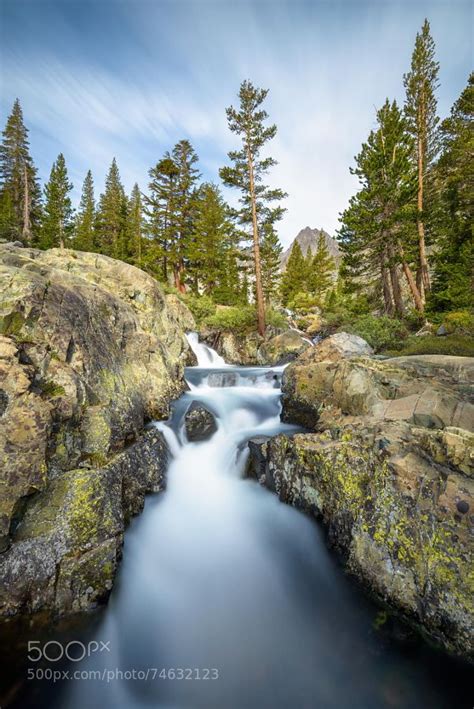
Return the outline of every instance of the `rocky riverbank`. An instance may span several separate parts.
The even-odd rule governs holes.
[[[165,296],[157,282],[141,270],[105,256],[67,250],[39,251],[0,244],[0,549],[0,617],[51,609],[61,614],[90,608],[109,594],[120,554],[124,527],[130,517],[142,508],[145,493],[162,487],[166,447],[158,431],[143,432],[146,421],[168,417],[169,403],[184,390],[183,370],[191,354],[183,332],[196,326],[190,312],[175,296]]]
[[[405,357],[382,360],[371,357],[367,343],[342,333],[305,352],[285,370],[283,381],[283,419],[301,424],[313,432],[251,442],[251,472],[279,495],[280,499],[321,518],[327,526],[329,542],[339,550],[348,570],[363,582],[370,590],[421,628],[424,634],[450,651],[472,657],[474,649],[473,505],[474,491],[474,408],[473,404],[474,358],[433,356]]]

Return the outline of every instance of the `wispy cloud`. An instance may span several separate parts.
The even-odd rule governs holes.
[[[2,113],[5,117],[15,96],[20,96],[29,128],[33,154],[44,180],[58,152],[64,151],[77,194],[86,171],[90,166],[100,188],[110,161],[115,155],[128,190],[136,180],[145,188],[148,168],[181,137],[189,137],[199,153],[204,178],[214,180],[234,141],[226,126],[224,107],[235,101],[239,82],[248,76],[258,85],[269,87],[268,110],[279,129],[271,151],[280,163],[271,176],[272,183],[288,191],[287,211],[279,232],[286,245],[300,228],[307,225],[336,230],[338,216],[356,186],[348,168],[374,121],[375,109],[387,95],[403,100],[402,73],[408,69],[414,37],[425,16],[430,17],[441,63],[440,111],[445,115],[465,83],[470,67],[472,47],[469,26],[471,5],[465,1],[376,2],[349,0],[312,2],[197,0],[147,2],[143,0],[106,0],[100,3],[52,0],[40,2],[4,0],[2,48]]]

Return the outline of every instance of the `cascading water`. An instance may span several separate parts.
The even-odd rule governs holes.
[[[197,359],[198,365],[200,367],[216,368],[226,366],[225,360],[214,350],[203,343],[199,342],[198,334],[195,332],[191,332],[186,335],[189,344]]]
[[[218,355],[191,336],[189,340],[203,367],[188,368],[187,377],[191,389],[176,402],[170,422],[156,424],[164,433],[171,451],[166,492],[148,498],[143,514],[134,520],[127,533],[120,575],[95,640],[109,644],[110,651],[94,655],[72,668],[85,673],[82,680],[56,685],[48,697],[48,705],[69,709],[103,707],[109,709],[169,708],[178,709],[300,709],[359,707],[365,709],[426,706],[441,707],[456,697],[454,670],[446,686],[446,658],[416,644],[412,652],[373,628],[379,611],[349,582],[327,551],[319,526],[301,513],[280,503],[277,497],[243,476],[250,437],[295,430],[279,421],[281,369],[217,367]],[[217,417],[217,431],[208,441],[188,443],[182,421],[191,401],[200,402]]]

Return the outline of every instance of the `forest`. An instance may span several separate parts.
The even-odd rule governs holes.
[[[472,234],[474,73],[444,121],[438,116],[437,97],[439,66],[428,20],[417,35],[409,69],[403,77],[406,101],[400,106],[388,97],[376,113],[376,123],[349,169],[359,180],[359,189],[341,215],[337,238],[343,257],[337,267],[321,238],[314,253],[304,255],[295,241],[285,272],[279,268],[282,250],[276,227],[284,212],[285,192],[268,185],[268,173],[277,162],[264,150],[277,132],[263,107],[268,92],[245,80],[240,87],[237,107],[226,108],[229,130],[241,139],[241,150],[228,152],[228,162],[218,172],[223,184],[239,192],[238,208],[225,202],[219,184],[201,181],[198,155],[188,139],[182,138],[149,169],[146,185],[135,184],[130,194],[125,191],[116,159],[112,160],[102,193],[97,197],[92,171],[86,173],[79,205],[75,210],[70,196],[73,188],[62,152],[52,165],[49,179],[41,190],[30,148],[20,101],[16,100],[4,130],[0,153],[0,239],[42,249],[58,247],[101,253],[141,267],[186,301],[197,317],[222,328],[257,329],[262,336],[267,325],[279,325],[290,310],[299,328],[313,335],[323,321],[325,327],[350,329],[364,336],[378,351],[405,346],[425,351],[471,354],[473,326],[472,305],[474,252]],[[412,335],[425,325],[426,337],[415,341]],[[435,332],[452,336],[435,338]]]

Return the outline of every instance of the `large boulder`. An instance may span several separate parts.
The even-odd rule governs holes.
[[[418,430],[404,422],[386,422],[370,427],[365,423],[342,425],[338,431],[277,437],[260,447],[254,465],[259,470],[261,482],[277,492],[281,500],[322,518],[327,527],[329,543],[339,551],[348,569],[373,593],[400,612],[433,640],[442,644],[450,651],[466,655],[474,653],[474,597],[472,585],[473,547],[471,524],[474,496],[472,449],[474,436],[460,429],[449,428],[441,432]],[[458,460],[469,468],[456,465]],[[262,453],[267,461],[263,467]]]
[[[163,489],[167,450],[167,446],[160,432],[153,428],[141,436],[138,441],[114,458],[111,463],[98,469],[82,468],[67,471],[47,481],[41,492],[29,498],[21,514],[12,521],[10,547],[0,557],[0,616],[9,617],[20,613],[33,613],[44,610],[61,614],[89,610],[106,600],[111,590],[121,553],[124,529],[131,516],[141,511],[146,493]]]
[[[57,249],[42,251],[0,244],[0,550],[6,550],[14,540],[14,534],[34,495],[45,490],[53,479],[84,466],[102,467],[126,445],[137,438],[148,420],[168,417],[170,400],[178,396],[184,388],[183,371],[189,347],[182,329],[194,323],[186,307],[168,300],[155,280],[137,268],[101,255]]]
[[[431,355],[380,360],[359,356],[337,360],[309,361],[307,352],[286,369],[283,383],[285,419],[311,427],[315,433],[298,434],[291,438],[280,436],[250,450],[256,462],[248,468],[258,472],[258,477],[283,500],[322,518],[327,526],[330,543],[340,551],[349,570],[378,595],[451,651],[467,655],[474,653],[474,613],[472,579],[473,547],[472,527],[474,498],[474,358]]]
[[[193,400],[186,413],[184,419],[187,439],[192,442],[207,440],[217,431],[217,425],[214,415],[203,405]]]
[[[260,346],[257,353],[257,360],[259,364],[272,366],[285,364],[293,360],[306,349],[313,346],[307,338],[302,337],[296,330],[291,329],[263,342]]]

